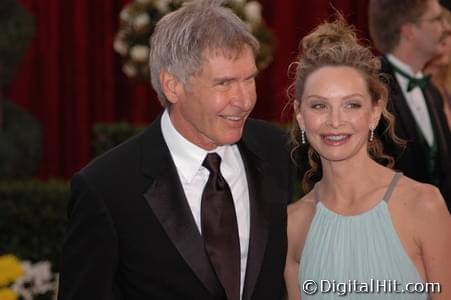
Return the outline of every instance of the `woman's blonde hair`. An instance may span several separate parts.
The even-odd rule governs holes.
[[[379,59],[373,55],[369,47],[363,45],[357,38],[354,27],[347,24],[339,13],[335,21],[323,23],[302,39],[300,46],[300,52],[295,62],[291,63],[290,70],[295,70],[295,78],[288,90],[290,101],[294,108],[294,113],[290,134],[293,147],[292,154],[301,148],[301,133],[295,116],[299,111],[306,80],[310,74],[322,67],[329,66],[348,66],[358,70],[366,81],[373,105],[379,104],[382,108],[382,117],[387,125],[385,134],[398,144],[404,144],[402,140],[397,137],[394,131],[394,117],[387,109],[387,104],[389,91],[385,80],[380,72],[381,64]],[[307,156],[310,169],[304,174],[302,186],[305,193],[311,190],[314,182],[321,176],[321,164],[318,153],[308,144]],[[375,137],[372,141],[368,141],[368,151],[371,157],[376,161],[389,167],[393,167],[394,159],[384,153],[382,143],[379,138]]]

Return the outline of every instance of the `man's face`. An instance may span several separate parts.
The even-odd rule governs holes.
[[[448,32],[443,39],[441,45],[440,49],[440,53],[431,60],[428,64],[428,66],[432,67],[441,68],[447,68],[451,60],[451,32]]]
[[[441,42],[444,35],[445,25],[445,20],[442,13],[442,10],[437,0],[427,0],[426,9],[420,19],[416,23],[413,34],[413,43],[421,55],[423,55],[426,60],[428,60],[440,53],[442,45]]]
[[[175,127],[187,140],[206,150],[211,150],[220,145],[233,144],[241,138],[244,125],[256,102],[255,77],[257,73],[253,51],[249,47],[245,47],[238,55],[228,55],[220,50],[207,50],[204,54],[204,62],[199,72],[191,77],[189,87],[179,83],[177,95],[170,108],[170,117]]]

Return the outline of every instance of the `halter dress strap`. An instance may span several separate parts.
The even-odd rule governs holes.
[[[314,188],[314,197],[315,205],[318,204],[319,200],[319,194],[318,183],[319,182],[315,183],[313,190]]]
[[[399,179],[403,176],[402,172],[396,172],[391,181],[383,197],[384,201],[387,203],[388,203],[395,188],[397,183],[398,183]],[[314,199],[316,205],[319,201],[319,194],[318,183],[319,182],[315,183],[313,190],[314,190]]]
[[[383,197],[384,201],[388,204],[390,198],[395,188],[397,183],[402,176],[403,175],[401,172],[397,172],[393,177],[388,187],[386,192]]]

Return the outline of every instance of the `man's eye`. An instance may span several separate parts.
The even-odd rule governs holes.
[[[222,80],[224,81],[220,81],[216,82],[216,85],[219,86],[227,86],[231,83],[230,82],[229,80]]]

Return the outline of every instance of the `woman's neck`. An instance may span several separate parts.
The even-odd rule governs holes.
[[[362,195],[366,194],[380,184],[378,182],[390,171],[372,160],[368,155],[364,158],[336,162],[326,161],[322,161],[322,166],[323,176],[319,184],[320,192],[324,197],[320,198],[329,200],[327,201],[345,205],[350,205],[355,201],[361,198]]]

